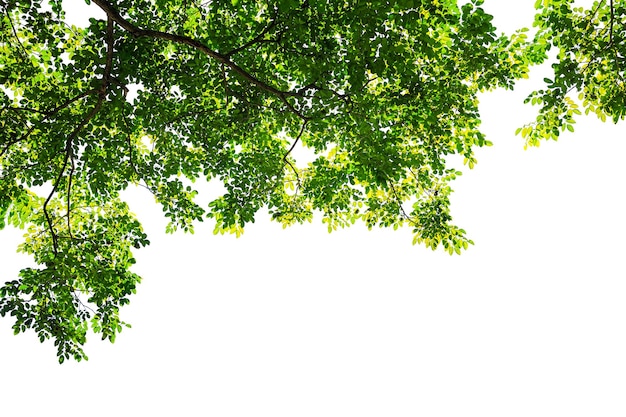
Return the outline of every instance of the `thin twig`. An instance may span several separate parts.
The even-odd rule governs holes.
[[[397,203],[400,209],[402,215],[405,219],[407,221],[412,225],[415,225],[415,221],[407,214],[402,205],[402,201],[399,197],[396,191],[395,187],[392,182],[388,181],[387,183],[390,187]]]
[[[225,70],[224,65],[225,64],[221,63],[221,70],[223,78],[224,90],[225,95],[226,99],[225,102],[227,108],[229,104],[229,100],[228,85],[227,78]]]
[[[3,109],[1,110],[7,110],[12,111],[17,113],[20,112],[24,111],[28,112],[41,114],[45,116],[47,116],[48,112],[43,110],[31,108],[29,107],[18,107],[6,106],[1,108]]]
[[[304,132],[306,127],[308,123],[308,120],[305,120],[303,123],[299,132],[293,143],[289,149],[285,154],[283,157],[283,163],[289,165],[296,176],[298,187],[300,184],[300,179],[299,175],[297,171],[291,162],[287,159],[290,154],[293,150],[299,141]]]
[[[223,55],[228,58],[244,50],[257,43],[263,42],[263,37],[277,24],[276,15],[272,20],[258,35],[249,41],[245,43],[239,47],[232,50]]]
[[[97,314],[92,308],[85,304],[84,304],[80,298],[76,293],[76,291],[72,291],[72,294],[74,297],[82,307],[91,311],[94,315]]]
[[[302,125],[299,133],[295,139],[289,150],[287,152],[283,157],[284,162],[285,161],[289,154],[292,152],[296,145],[299,141],[308,123],[308,121],[304,121]]]
[[[610,0],[610,20],[609,39],[609,44],[612,45],[613,45],[613,33],[614,13],[614,7],[613,0]]]
[[[71,228],[71,223],[70,219],[71,215],[71,194],[72,180],[75,169],[75,164],[74,157],[70,151],[70,156],[71,166],[68,178],[67,195],[67,222],[68,234],[71,240],[73,238]]]
[[[64,109],[72,104],[77,101],[87,96],[98,92],[98,89],[91,89],[80,94],[70,99],[58,106],[54,109],[49,111],[38,111],[44,115],[46,116],[40,121],[40,123],[54,116]],[[8,150],[12,146],[28,138],[32,132],[36,129],[37,125],[33,124],[28,130],[28,131],[18,138],[12,141],[9,141],[4,147],[0,153],[0,156],[4,155]]]
[[[25,55],[25,57],[28,57],[29,55],[18,36],[17,32],[11,18],[11,17],[9,13],[7,8],[5,12],[6,15],[13,32],[14,35],[17,41]]]

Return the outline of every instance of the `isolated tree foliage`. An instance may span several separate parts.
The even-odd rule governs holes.
[[[128,269],[135,262],[131,250],[149,244],[140,224],[119,196],[121,191],[136,184],[151,192],[170,220],[167,231],[193,231],[193,222],[211,218],[217,233],[240,233],[260,209],[267,208],[272,219],[286,226],[311,220],[317,212],[330,231],[362,220],[369,228],[411,226],[415,242],[458,253],[472,243],[463,230],[452,224],[449,207],[450,183],[460,173],[446,165],[447,156],[457,154],[472,168],[475,148],[490,144],[480,130],[477,93],[498,87],[512,88],[517,79],[527,77],[529,66],[545,61],[549,48],[556,48],[555,76],[527,99],[540,107],[536,121],[517,130],[530,146],[572,129],[573,117],[582,110],[618,120],[624,117],[626,94],[624,85],[626,1],[597,1],[588,9],[574,8],[570,0],[538,0],[537,33],[531,41],[523,29],[510,36],[499,35],[477,0],[459,7],[455,1],[366,1],[310,0],[306,1],[92,0],[92,10],[102,9],[107,19],[92,19],[86,29],[65,24],[61,0],[0,0],[0,223],[26,229],[25,241],[18,249],[33,256],[38,268],[27,268],[0,289],[0,314],[15,316],[15,334],[32,328],[42,340],[54,338],[59,360],[87,358],[82,349],[89,328],[112,341],[125,323],[119,319],[119,308],[128,302],[141,278]],[[195,203],[194,179],[222,182],[226,192],[203,207]],[[313,151],[317,157],[310,163],[298,162],[292,154],[299,146]]]

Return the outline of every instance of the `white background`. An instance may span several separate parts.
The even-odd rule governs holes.
[[[0,416],[62,415],[301,416],[620,416],[626,415],[626,311],[624,163],[626,152],[623,125],[603,124],[591,117],[579,119],[576,132],[524,152],[522,138],[513,136],[514,129],[533,119],[534,108],[520,104],[534,83],[520,82],[515,93],[500,91],[482,96],[483,129],[495,146],[479,150],[477,167],[456,180],[452,216],[477,244],[456,257],[411,245],[411,230],[367,232],[361,225],[329,235],[320,222],[285,230],[261,216],[240,238],[213,235],[210,222],[197,228],[195,235],[165,235],[163,216],[146,191],[134,191],[127,196],[151,238],[152,245],[138,252],[135,271],[145,278],[131,304],[122,310],[123,318],[134,326],[120,334],[114,346],[93,336],[86,347],[89,362],[57,364],[53,343],[40,344],[33,332],[13,337],[10,318],[0,319]],[[484,6],[502,30],[531,23],[534,1],[506,2],[493,0]],[[22,231],[2,230],[0,245],[0,280],[11,280],[30,259],[13,253]],[[77,0],[65,2],[78,13],[93,13],[95,5],[84,11]],[[531,74],[531,79],[542,80],[541,68]]]

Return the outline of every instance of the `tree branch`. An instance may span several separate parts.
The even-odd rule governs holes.
[[[290,93],[280,90],[269,84],[260,80],[230,60],[229,56],[213,50],[197,40],[187,36],[147,29],[142,29],[127,21],[107,0],[94,0],[94,3],[100,7],[107,15],[109,19],[114,21],[121,27],[131,34],[135,38],[145,37],[170,41],[175,43],[184,44],[189,46],[212,58],[228,67],[236,73],[252,84],[265,91],[279,98],[289,110],[303,120],[309,119],[296,109],[286,98]]]
[[[56,256],[58,253],[58,237],[53,227],[48,210],[48,206],[58,187],[67,167],[69,161],[72,163],[72,169],[68,183],[67,207],[68,207],[67,215],[68,231],[71,237],[70,224],[70,209],[71,177],[73,173],[74,164],[72,148],[73,142],[80,132],[91,120],[98,112],[101,108],[107,92],[112,65],[113,51],[113,20],[109,18],[107,21],[107,33],[106,37],[107,49],[107,55],[105,67],[102,78],[102,84],[98,92],[98,101],[94,107],[72,132],[67,138],[64,151],[65,155],[62,166],[53,184],[52,189],[43,205],[43,210],[53,242],[53,251]]]
[[[43,205],[43,211],[47,221],[49,230],[52,236],[53,244],[53,248],[55,255],[58,254],[58,242],[57,244],[58,237],[54,231],[52,223],[47,209],[50,202],[58,187],[67,167],[69,161],[72,160],[72,164],[73,162],[72,145],[74,140],[87,123],[91,120],[100,109],[103,101],[103,95],[100,95],[98,101],[94,107],[76,128],[71,133],[66,140],[65,150],[64,148],[65,156],[62,166],[53,184],[53,187],[46,200]],[[69,189],[68,191],[68,200],[69,198]],[[68,208],[69,206],[69,200],[68,202]],[[68,225],[70,220],[68,219]]]
[[[285,154],[283,157],[283,161],[285,165],[286,164],[290,166],[296,177],[296,180],[299,188],[300,185],[300,179],[299,175],[297,171],[291,162],[287,159],[289,155],[293,150],[303,134],[308,123],[308,120],[305,120],[302,125],[299,133],[295,139],[293,143],[289,149]]]
[[[398,204],[402,217],[412,225],[416,225],[415,221],[406,213],[402,204],[402,200],[399,197],[395,188],[395,187],[391,181],[386,182],[390,186],[390,190],[391,189],[397,204]]]
[[[99,100],[101,104],[103,99],[110,82],[110,77],[112,65],[114,49],[114,44],[113,21],[110,17],[107,20],[107,33],[106,37],[107,49],[107,54],[104,72],[102,78],[102,85],[100,91],[100,96]]]
[[[20,40],[8,10],[9,9],[5,9],[5,13],[12,29],[13,34],[21,48],[23,52],[25,57],[28,57],[28,53]]]
[[[226,73],[223,62],[222,64],[221,62],[221,69],[223,80],[225,96],[225,102],[227,108],[229,104],[229,102],[228,83]]]
[[[223,55],[228,58],[244,50],[257,43],[263,42],[264,36],[277,24],[276,15],[272,20],[256,37],[245,43],[239,47],[232,50]]]
[[[71,194],[72,180],[75,169],[75,164],[73,155],[70,152],[70,158],[71,166],[68,178],[67,195],[67,222],[68,234],[71,239],[73,239],[71,228],[71,220],[70,222],[71,214]]]
[[[283,157],[283,160],[286,161],[286,159],[291,152],[292,152],[296,145],[299,141],[308,123],[308,119],[307,121],[304,121],[302,125],[299,133],[295,139],[289,150],[287,152]]]
[[[610,0],[610,20],[609,39],[609,44],[612,45],[613,45],[613,34],[614,14],[614,7],[613,0]]]

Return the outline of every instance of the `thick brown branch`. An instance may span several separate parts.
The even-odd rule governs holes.
[[[105,0],[94,0],[94,3],[100,7],[107,15],[111,19],[128,32],[135,38],[145,37],[165,40],[176,43],[187,45],[214,59],[228,67],[247,81],[264,91],[276,96],[282,101],[289,110],[303,120],[308,119],[294,107],[286,98],[290,93],[278,89],[260,80],[230,60],[229,56],[213,50],[197,40],[187,36],[174,34],[160,31],[140,28],[131,23],[123,17],[120,14],[110,3]]]
[[[94,3],[100,7],[110,18],[127,31],[137,38],[144,37],[167,40],[173,42],[187,45],[224,64],[229,67],[245,79],[263,90],[279,96],[285,93],[259,80],[230,60],[227,56],[212,50],[205,45],[191,37],[153,30],[147,29],[142,29],[134,25],[120,15],[118,11],[105,0],[94,0]]]

